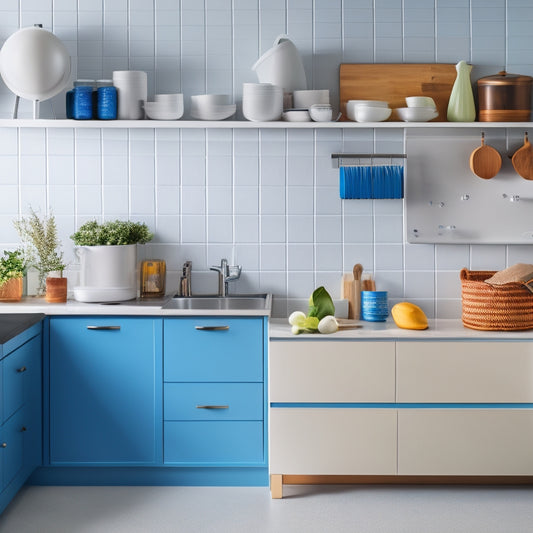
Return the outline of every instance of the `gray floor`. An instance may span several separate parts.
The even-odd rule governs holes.
[[[5,533],[159,533],[176,532],[199,533],[327,532],[382,533],[533,533],[533,487],[370,486],[335,485],[331,486],[284,486],[284,500],[271,500],[267,488],[166,487],[25,487],[0,517],[0,532]]]

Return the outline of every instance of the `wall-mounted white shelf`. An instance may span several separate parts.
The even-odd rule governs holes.
[[[290,122],[282,121],[258,122],[230,120],[220,121],[185,120],[166,121],[148,120],[114,120],[110,121],[96,120],[48,119],[25,119],[0,119],[0,127],[7,128],[101,128],[118,128],[133,129],[137,128],[160,129],[295,129],[351,129],[374,128],[378,129],[389,128],[403,129],[420,128],[438,129],[443,128],[476,128],[481,129],[504,128],[533,129],[533,122],[405,122],[395,121],[360,123],[350,121],[342,122]]]

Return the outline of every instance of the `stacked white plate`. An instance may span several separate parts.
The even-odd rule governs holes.
[[[234,115],[236,111],[236,105],[231,103],[231,99],[230,95],[220,94],[207,94],[203,95],[195,95],[191,96],[191,116],[196,119],[205,120],[223,120]]]
[[[247,120],[259,122],[280,120],[283,112],[283,88],[279,86],[266,83],[243,83],[243,115]]]
[[[144,102],[144,108],[148,118],[156,120],[176,120],[182,117],[184,111],[183,94],[177,93],[171,94],[158,94],[154,95],[154,102]]]
[[[136,120],[144,118],[143,102],[147,100],[147,74],[143,71],[113,71],[113,85],[117,88],[118,110],[118,119],[127,119]]]

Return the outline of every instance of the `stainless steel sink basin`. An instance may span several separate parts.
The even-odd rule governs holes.
[[[215,295],[202,295],[187,297],[175,297],[169,300],[163,307],[163,309],[194,310],[225,310],[236,311],[259,310],[265,310],[269,308],[271,303],[271,297],[267,292],[262,294],[247,294],[229,295],[224,297],[220,297]]]

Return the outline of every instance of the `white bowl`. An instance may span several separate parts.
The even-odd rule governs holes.
[[[270,83],[281,87],[287,92],[291,92],[295,90],[307,88],[307,83],[306,76],[301,57],[294,43],[285,35],[279,35],[275,40],[272,48],[266,51],[256,62],[251,69],[256,72],[259,81],[265,83]]]
[[[425,96],[412,96],[410,97],[406,97],[405,100],[408,107],[430,107],[435,108],[436,106],[433,98]]]
[[[193,109],[191,107],[191,116],[196,119],[205,120],[223,120],[230,117],[234,115],[236,111],[236,104],[227,104],[225,105],[213,105],[206,107]]]
[[[355,121],[355,107],[358,106],[377,107],[388,108],[388,102],[384,101],[362,100],[348,100],[346,104],[346,115],[349,120]]]
[[[312,120],[318,122],[327,122],[331,121],[333,117],[333,113],[332,106],[328,104],[313,104],[309,109],[309,114]]]
[[[144,102],[143,105],[146,115],[149,119],[158,120],[177,120],[183,116],[183,104],[177,104],[171,105],[160,102]]]
[[[282,115],[282,120],[290,122],[307,122],[312,121],[308,110],[286,110]]]
[[[308,109],[311,105],[318,104],[330,104],[329,90],[325,90],[295,90],[293,93],[293,106],[296,108],[304,108]]]
[[[438,112],[435,108],[429,107],[407,107],[403,108],[399,108],[395,109],[396,112],[400,120],[408,122],[425,122],[433,119],[438,116]]]
[[[379,122],[387,120],[390,116],[392,112],[391,108],[385,107],[375,107],[363,105],[359,105],[354,107],[354,120],[358,122]]]

